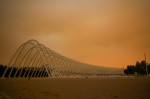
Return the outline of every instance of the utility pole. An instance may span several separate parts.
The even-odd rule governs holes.
[[[148,71],[146,61],[146,54],[144,53],[145,59],[146,69],[147,77],[148,75]]]
[[[123,67],[123,77],[124,75],[124,65]]]

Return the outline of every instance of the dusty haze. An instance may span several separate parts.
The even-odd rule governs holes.
[[[13,1],[1,0],[0,3],[0,64],[7,64],[15,51],[21,44],[30,39],[35,39],[46,46],[55,51],[63,55],[81,62],[97,65],[104,66],[121,67],[125,66],[129,64],[135,64],[136,61],[140,61],[144,59],[144,51],[147,55],[147,59],[149,63],[150,61],[150,1],[148,0],[99,0],[55,0],[47,1],[49,0],[41,1],[34,1],[30,0],[22,1]]]

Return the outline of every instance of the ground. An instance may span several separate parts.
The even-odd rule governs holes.
[[[49,79],[45,78],[32,79],[18,78],[11,79],[1,78],[0,81],[0,99],[150,99],[150,78],[142,77],[100,77],[98,78],[53,78]]]

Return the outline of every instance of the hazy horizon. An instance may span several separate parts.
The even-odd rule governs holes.
[[[56,0],[49,1],[43,0],[45,1],[10,1],[0,0],[0,22],[1,20],[0,27],[0,64],[7,64],[19,46],[28,40],[33,39],[38,40],[42,44],[55,51],[65,56],[73,59],[78,61],[90,64],[102,66],[117,67],[126,67],[127,65],[134,64],[138,61],[144,60],[144,52],[147,56],[147,61],[150,63],[150,25],[150,0],[139,1],[141,0],[126,0],[122,1],[118,0],[113,1],[109,0],[104,1],[102,0],[97,0],[93,1],[89,0],[66,0],[60,1],[62,0],[54,1]]]

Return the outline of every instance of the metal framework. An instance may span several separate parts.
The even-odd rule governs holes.
[[[115,68],[100,66],[91,65],[79,62],[72,59],[68,58],[53,51],[38,42],[39,41],[34,40],[30,40],[26,42],[19,47],[11,59],[9,63],[7,68],[6,68],[4,73],[3,76],[4,77],[9,68],[11,68],[10,73],[9,71],[8,77],[10,77],[12,73],[14,68],[18,68],[17,69],[13,77],[16,77],[16,75],[24,77],[25,77],[26,74],[26,77],[36,77],[32,75],[36,73],[38,77],[45,77],[45,75],[47,75],[46,77],[60,77],[65,76],[69,77],[78,76],[88,76],[107,75],[122,75],[123,73],[123,68]],[[24,72],[23,74],[22,76],[22,72]],[[25,71],[24,69],[25,67]]]

